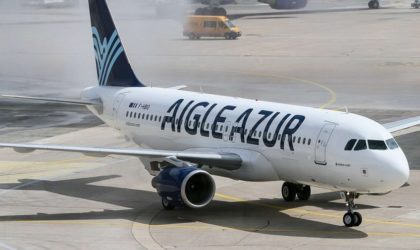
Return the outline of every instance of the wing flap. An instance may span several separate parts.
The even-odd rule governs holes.
[[[38,150],[58,151],[82,153],[89,156],[100,157],[105,157],[109,155],[123,155],[127,156],[159,158],[172,157],[176,157],[177,159],[199,164],[208,165],[229,170],[239,169],[242,164],[242,160],[239,155],[232,153],[204,152],[178,151],[163,150],[143,149],[128,149],[106,148],[81,147],[73,146],[50,145],[30,144],[0,143],[0,147],[7,148],[13,148],[16,152],[23,153],[29,153]]]

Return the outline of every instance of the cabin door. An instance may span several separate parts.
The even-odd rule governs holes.
[[[331,136],[336,126],[336,124],[327,122],[324,125],[321,129],[318,136],[316,143],[315,150],[315,163],[319,165],[327,165],[327,146]]]
[[[114,125],[116,129],[120,129],[120,125],[121,121],[120,121],[118,116],[120,107],[124,98],[126,94],[127,93],[121,93],[117,95],[118,96],[114,99],[113,106],[113,111],[112,115],[114,123]]]

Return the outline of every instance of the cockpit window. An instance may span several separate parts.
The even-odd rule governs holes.
[[[353,148],[357,140],[356,139],[352,139],[350,140],[349,140],[345,147],[346,152],[347,151],[351,151]]]
[[[366,150],[367,149],[367,145],[365,140],[359,140],[357,143],[355,148],[353,149],[356,151],[362,150]]]
[[[391,139],[386,140],[386,144],[388,145],[388,148],[392,150],[393,149],[395,149],[399,147],[397,143],[394,138],[389,138]]]
[[[368,140],[369,149],[374,150],[387,150],[387,147],[384,141],[378,140]]]

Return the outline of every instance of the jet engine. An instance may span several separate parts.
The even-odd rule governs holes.
[[[258,0],[258,2],[269,4],[271,8],[276,9],[297,9],[304,8],[307,4],[307,0]]]
[[[189,167],[168,167],[161,170],[159,174],[152,179],[152,185],[157,191],[162,198],[162,204],[165,209],[172,209],[176,206],[187,206],[191,208],[201,208],[209,204],[213,199],[215,192],[215,182],[209,173],[203,170],[193,167],[187,166]]]

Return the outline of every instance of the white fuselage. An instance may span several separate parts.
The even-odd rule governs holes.
[[[104,105],[100,110],[90,107],[95,114],[112,127],[121,130],[124,135],[142,147],[157,149],[237,153],[243,160],[243,166],[237,170],[228,170],[203,166],[209,173],[247,181],[267,181],[280,180],[322,187],[335,190],[350,191],[361,193],[384,193],[400,187],[407,181],[409,174],[408,164],[405,156],[400,148],[377,150],[367,148],[360,150],[344,150],[350,139],[384,141],[392,139],[392,135],[381,125],[367,118],[348,113],[261,101],[213,95],[170,89],[142,87],[137,88],[93,87],[85,90],[82,94],[83,99],[100,99]]]

